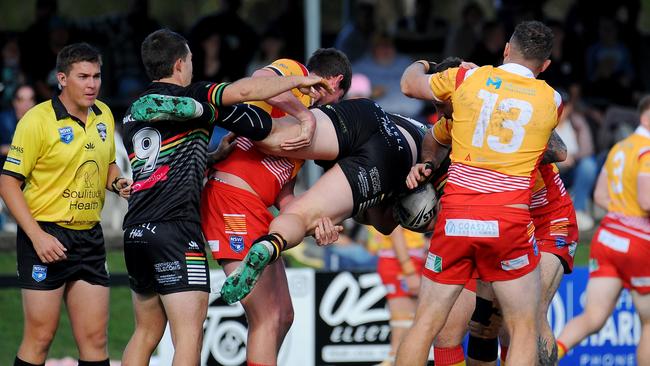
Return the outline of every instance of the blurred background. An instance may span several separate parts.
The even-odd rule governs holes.
[[[573,197],[582,236],[576,264],[586,264],[592,230],[603,213],[594,208],[590,199],[597,175],[610,147],[633,131],[639,119],[634,109],[639,98],[650,89],[650,0],[478,0],[183,0],[118,0],[108,1],[38,0],[0,1],[0,161],[4,161],[16,123],[32,105],[56,95],[55,61],[57,52],[66,44],[83,40],[99,48],[103,56],[101,99],[110,106],[118,122],[124,110],[148,83],[140,60],[139,47],[146,35],[163,26],[186,35],[193,53],[195,80],[234,81],[279,58],[289,57],[303,62],[317,47],[336,47],[346,53],[352,62],[355,75],[350,95],[374,98],[384,109],[432,123],[437,119],[432,105],[404,97],[399,90],[399,79],[406,66],[416,59],[438,60],[454,55],[481,65],[500,65],[503,47],[518,21],[540,19],[553,29],[555,41],[550,68],[539,77],[561,92],[566,107],[557,130],[569,148],[569,158],[560,165],[562,178]],[[118,360],[132,330],[131,306],[121,251],[121,222],[127,204],[110,194],[104,212],[104,227],[109,253],[109,264],[115,284],[111,297],[111,357]],[[4,206],[0,206],[0,365],[10,364],[21,337],[20,291],[14,287],[16,225]],[[346,222],[348,236],[342,238],[340,246],[321,249],[309,242],[300,246],[287,257],[290,265],[331,269],[372,269],[377,258],[365,245],[367,229]],[[50,355],[60,357],[76,354],[68,325],[61,326]],[[312,166],[301,179],[302,189],[319,174]],[[123,170],[128,171],[126,154],[122,151],[117,159]],[[119,132],[115,142],[121,147]]]

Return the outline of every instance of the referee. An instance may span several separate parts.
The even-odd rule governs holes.
[[[108,366],[107,335],[109,284],[103,235],[99,221],[107,188],[125,197],[130,193],[130,180],[120,177],[120,172],[115,163],[114,120],[110,109],[97,99],[101,83],[101,57],[97,50],[84,42],[65,46],[57,55],[57,78],[62,91],[59,95],[30,109],[18,123],[0,180],[0,195],[19,224],[17,236],[17,259],[19,283],[22,289],[24,320],[24,332],[14,366],[43,365],[58,325],[61,300],[65,300],[78,349],[80,366]]]

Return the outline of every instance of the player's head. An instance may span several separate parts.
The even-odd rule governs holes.
[[[80,108],[89,108],[94,104],[100,89],[101,83],[101,72],[100,72],[102,61],[99,51],[87,43],[76,43],[65,46],[58,54],[56,63],[57,79],[62,92],[63,97]]]
[[[322,48],[315,51],[309,59],[306,66],[310,72],[326,79],[335,91],[335,93],[328,95],[324,95],[314,102],[320,105],[334,103],[340,101],[350,88],[352,76],[352,70],[350,61],[344,53],[334,48]]]
[[[450,68],[458,67],[462,64],[462,59],[455,57],[447,57],[440,62],[435,65],[432,70],[429,70],[430,73],[438,73],[446,70]],[[448,119],[451,119],[453,111],[451,100],[441,101],[436,101],[434,100],[433,104],[438,114],[443,116]]]
[[[552,50],[554,37],[551,29],[539,21],[525,21],[517,25],[508,43],[506,44],[504,52],[504,63],[513,62],[519,63],[530,68],[536,75],[545,70],[550,64],[550,55]]]
[[[191,83],[192,75],[192,54],[189,49],[187,40],[179,34],[168,29],[160,29],[148,35],[143,42],[141,46],[141,55],[146,73],[151,80],[158,80],[172,78],[174,82],[182,86],[186,86]]]
[[[644,95],[646,96],[642,97],[638,105],[638,110],[640,117],[640,124],[646,128],[646,129],[650,129],[650,95]]]

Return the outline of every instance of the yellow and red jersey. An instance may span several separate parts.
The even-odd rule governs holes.
[[[638,192],[638,177],[642,175],[650,175],[650,131],[640,126],[633,134],[618,143],[610,150],[604,167],[607,177],[607,185],[610,201],[608,208],[610,214],[627,217],[630,221],[637,221],[650,232],[650,219],[648,213],[642,210],[638,202],[638,195],[642,192]]]
[[[530,204],[530,190],[533,186],[536,169],[553,129],[557,124],[561,108],[561,96],[542,80],[537,80],[529,69],[517,64],[507,64],[497,68],[486,66],[470,70],[459,68],[453,68],[431,75],[430,86],[437,100],[451,99],[453,107],[453,126],[451,130],[451,164],[445,198],[456,203],[467,203],[483,205],[498,205],[519,203]]]
[[[369,250],[372,252],[376,252],[381,257],[395,257],[395,254],[393,250],[393,244],[390,237],[382,234],[371,226],[368,226],[368,241],[367,245]],[[423,249],[426,244],[426,240],[423,234],[404,229],[403,230],[407,247],[411,256],[420,257],[424,255]]]
[[[573,204],[570,197],[567,192],[559,173],[559,170],[555,164],[543,164],[538,167],[538,171],[535,176],[535,180],[532,191],[532,197],[530,207],[532,217],[533,216],[543,215],[565,206],[569,206]]]
[[[305,160],[266,155],[258,150],[249,138],[239,137],[236,140],[236,147],[228,158],[214,164],[213,169],[235,175],[247,182],[267,206],[273,205],[283,186],[297,175]],[[264,68],[272,71],[281,76],[305,76],[309,74],[305,66],[296,61],[288,59],[279,59]],[[279,118],[285,116],[285,112],[263,101],[249,102],[261,108],[274,118]],[[311,105],[311,98],[294,88],[292,92],[306,108]]]

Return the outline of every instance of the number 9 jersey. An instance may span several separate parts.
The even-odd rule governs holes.
[[[556,127],[561,110],[561,96],[542,80],[537,80],[528,68],[510,62],[499,67],[485,66],[476,69],[452,68],[432,75],[429,82],[435,98],[441,101],[451,99],[453,106],[452,148],[450,157],[452,162],[445,197],[459,204],[470,203],[474,204],[503,205],[520,203],[530,204],[530,190],[534,182],[534,175],[553,129]]]

